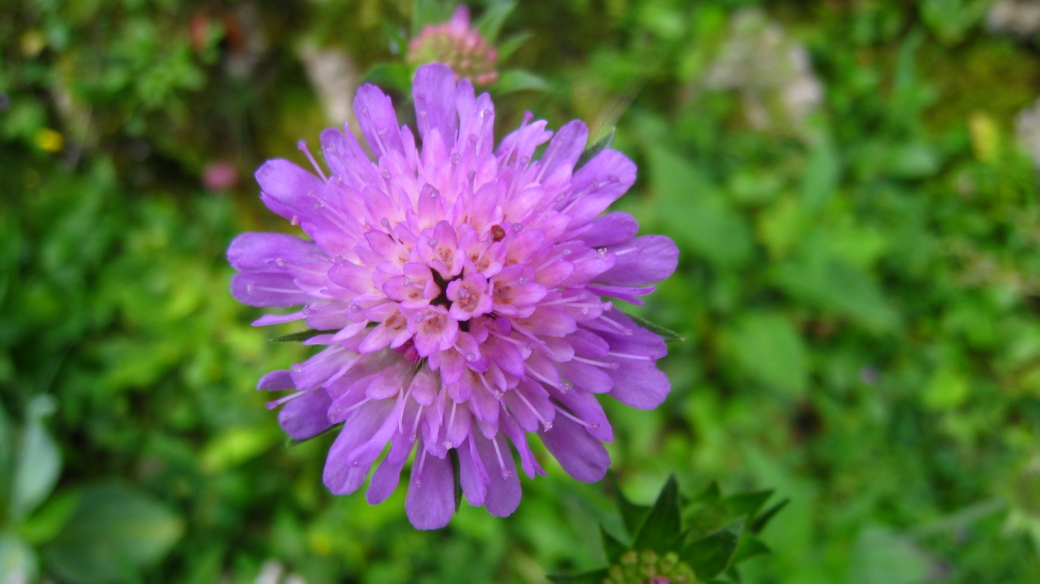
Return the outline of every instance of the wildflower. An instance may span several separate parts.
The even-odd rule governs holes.
[[[414,65],[419,65],[436,62],[448,65],[455,71],[456,80],[467,79],[477,87],[493,85],[498,77],[496,67],[498,59],[497,52],[476,29],[471,28],[468,7],[461,6],[456,9],[448,22],[424,27],[419,34],[409,42],[408,62]]]
[[[602,442],[612,441],[612,428],[594,394],[607,394],[632,407],[653,409],[666,398],[670,382],[654,363],[667,352],[662,338],[638,326],[604,297],[637,304],[677,266],[677,248],[664,236],[636,236],[638,223],[626,212],[601,213],[634,183],[637,167],[621,153],[605,148],[575,171],[588,131],[580,120],[567,123],[555,135],[530,116],[493,151],[494,108],[487,93],[476,97],[468,79],[457,82],[449,66],[434,64],[419,68],[413,84],[420,148],[409,126],[399,126],[390,99],[374,86],[365,84],[357,93],[354,112],[377,162],[372,162],[351,132],[328,129],[320,135],[329,175],[310,157],[317,176],[285,160],[270,160],[255,173],[268,208],[300,227],[313,241],[276,233],[245,233],[233,241],[227,255],[239,274],[232,279],[232,295],[249,306],[304,306],[298,313],[263,316],[255,326],[302,320],[321,333],[306,342],[327,347],[303,363],[263,376],[258,389],[296,391],[268,406],[281,406],[279,421],[290,437],[306,440],[342,422],[343,427],[330,450],[324,472],[324,484],[336,495],[357,491],[388,443],[392,448],[372,474],[366,498],[374,505],[390,496],[409,457],[415,452],[406,504],[409,520],[421,530],[446,526],[455,510],[453,458],[465,499],[500,517],[514,512],[522,495],[512,448],[529,478],[544,473],[526,441],[533,432],[572,477],[588,483],[602,479],[610,461]],[[534,150],[548,141],[544,156],[536,162]]]

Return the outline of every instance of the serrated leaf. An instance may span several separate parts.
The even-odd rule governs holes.
[[[635,538],[633,548],[639,551],[652,550],[662,553],[673,549],[682,532],[681,519],[681,511],[679,506],[678,485],[674,475],[670,475],[655,503]]]
[[[533,34],[528,32],[524,32],[515,35],[502,42],[497,48],[499,63],[503,62],[517,50],[528,40],[533,37]]]
[[[683,549],[682,557],[693,569],[698,578],[702,580],[710,579],[723,572],[730,565],[739,543],[740,537],[744,530],[744,519],[740,518],[726,527],[689,544]]]
[[[562,584],[601,584],[604,579],[608,576],[608,568],[602,568],[577,574],[547,574],[546,579],[553,583]]]
[[[45,558],[48,565],[62,580],[77,584],[89,584],[109,582],[124,582],[136,580],[138,570],[158,564],[184,532],[184,521],[153,497],[134,488],[118,484],[91,486],[84,490],[78,509],[57,539],[45,549]]]
[[[628,500],[621,489],[614,474],[611,471],[608,475],[613,489],[617,498],[619,511],[626,529],[629,536],[634,536],[639,530],[650,511],[651,507],[649,506],[635,504]]]
[[[545,91],[549,89],[548,83],[542,78],[525,70],[515,69],[506,71],[501,73],[498,80],[492,87],[493,92],[497,94],[505,94],[524,90]]]
[[[601,525],[600,529],[605,555],[610,564],[614,564],[618,562],[621,555],[626,552],[629,548],[609,533]]]
[[[11,493],[10,506],[11,515],[16,521],[25,517],[48,496],[59,478],[61,467],[61,456],[56,443],[44,427],[41,419],[54,411],[55,406],[53,398],[41,395],[36,397],[29,403],[27,417],[22,433]]]
[[[776,515],[781,510],[790,502],[790,499],[786,498],[785,499],[775,504],[759,515],[753,520],[749,528],[750,533],[759,534],[765,527]]]
[[[499,33],[506,19],[516,6],[517,4],[515,0],[506,0],[493,3],[485,9],[479,20],[475,23],[475,27],[489,44],[493,44]]]
[[[626,312],[626,315],[640,326],[659,336],[666,342],[670,342],[685,341],[685,338],[676,332],[656,324],[644,318],[630,314]]]
[[[308,329],[310,330],[301,331],[280,336],[270,339],[271,342],[302,342],[317,336],[324,334],[332,334],[339,331],[328,331]]]
[[[761,490],[734,494],[723,498],[723,503],[734,515],[743,516],[750,518],[754,517],[756,514],[773,494],[774,490]]]
[[[590,161],[591,159],[604,150],[612,146],[617,133],[616,127],[612,127],[609,133],[584,151],[580,156],[574,167],[574,171],[576,171]]]

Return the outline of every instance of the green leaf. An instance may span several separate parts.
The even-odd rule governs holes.
[[[848,317],[874,332],[888,331],[898,323],[899,317],[888,303],[879,285],[865,272],[857,268],[821,255],[819,251],[813,251],[809,256],[776,265],[772,271],[772,278],[785,292],[811,305]]]
[[[547,574],[546,579],[553,583],[564,584],[601,584],[604,579],[608,576],[608,568],[602,568],[577,574]]]
[[[640,326],[658,335],[666,342],[686,341],[686,338],[676,332],[656,324],[646,319],[626,312],[625,314]]]
[[[672,550],[682,532],[681,519],[681,511],[679,503],[678,485],[674,475],[670,475],[655,503],[634,540],[633,549],[640,551],[651,550],[661,553]]]
[[[627,531],[630,536],[634,536],[639,530],[649,513],[652,507],[648,506],[635,504],[628,500],[621,489],[614,474],[611,471],[608,476],[618,501],[618,507],[624,524]]]
[[[913,584],[925,580],[931,570],[932,562],[909,538],[899,535],[884,527],[876,526],[867,526],[859,534],[849,553],[850,563],[845,584]]]
[[[412,17],[411,30],[412,36],[417,36],[426,25],[441,23],[447,21],[451,13],[451,3],[441,0],[415,0],[412,10]]]
[[[605,555],[610,564],[614,564],[618,562],[621,555],[628,551],[628,547],[609,533],[601,526],[600,529]]]
[[[771,553],[770,548],[764,544],[761,540],[752,536],[748,535],[741,538],[732,561],[734,565],[738,563],[754,557]]]
[[[408,44],[408,40],[402,32],[389,23],[384,21],[381,24],[388,40],[388,44],[391,54],[397,55],[407,49]]]
[[[752,236],[747,220],[732,207],[715,184],[710,180],[707,172],[676,153],[662,147],[653,147],[649,151],[650,177],[655,197],[648,201],[648,213],[655,217],[682,248],[720,267],[739,267],[751,259],[754,251]]]
[[[712,503],[721,501],[722,499],[721,489],[716,481],[712,481],[704,491],[695,498],[695,502]]]
[[[790,499],[785,498],[785,499],[775,504],[759,515],[752,521],[749,531],[754,534],[760,533],[773,518],[785,507],[790,503]]]
[[[47,564],[62,580],[78,584],[133,581],[139,570],[155,565],[164,557],[184,532],[184,521],[155,498],[134,488],[117,484],[90,487],[84,490],[78,509],[58,538],[44,550]]]
[[[475,27],[488,43],[493,45],[506,19],[518,3],[514,0],[500,0],[493,3],[485,9],[479,20],[476,21]]]
[[[751,518],[760,510],[765,503],[773,494],[774,490],[761,490],[734,494],[726,497],[723,501],[724,505],[735,515]]]
[[[517,50],[528,40],[534,36],[532,33],[524,32],[512,36],[508,39],[504,41],[497,47],[498,57],[498,62],[502,63]]]
[[[612,127],[608,134],[599,140],[583,152],[576,163],[574,169],[576,171],[587,163],[598,154],[602,151],[612,146],[617,133],[616,127]]]
[[[38,571],[38,565],[36,556],[31,547],[16,535],[12,533],[0,533],[0,583],[25,583],[34,582]]]
[[[78,508],[81,494],[80,490],[71,490],[59,494],[49,499],[46,503],[19,526],[18,531],[22,538],[33,545],[40,545],[51,541],[60,533]]]
[[[922,402],[926,409],[934,411],[952,410],[963,404],[969,395],[970,388],[968,379],[953,368],[947,367],[939,370],[935,373],[921,395]]]
[[[332,334],[339,331],[328,331],[308,329],[310,330],[301,331],[280,336],[270,339],[271,342],[302,342],[319,335],[328,334]]]
[[[819,209],[829,196],[833,194],[837,188],[840,178],[840,162],[837,154],[829,138],[824,137],[819,142],[810,154],[802,184],[802,199],[805,206],[810,211]]]
[[[238,465],[258,456],[275,444],[278,440],[278,435],[273,432],[268,425],[255,427],[242,426],[229,428],[210,440],[203,449],[200,455],[200,466],[205,472],[213,474]]]
[[[375,84],[381,87],[394,89],[402,93],[407,94],[411,93],[411,85],[413,74],[412,68],[408,65],[404,63],[379,63],[371,67],[365,74],[363,78],[364,82]]]
[[[6,504],[9,491],[12,487],[11,480],[13,476],[12,462],[13,450],[13,429],[9,419],[1,404],[0,405],[0,506],[6,508]]]
[[[460,477],[460,464],[457,449],[453,448],[448,451],[453,471],[454,493],[455,511],[458,512],[460,508],[463,493],[462,492]]]
[[[505,71],[501,73],[498,80],[491,88],[494,93],[499,94],[504,94],[526,90],[545,91],[549,89],[548,83],[542,78],[525,70],[515,69],[513,70]]]
[[[11,515],[16,521],[25,517],[48,496],[59,478],[61,467],[61,456],[56,443],[43,426],[42,418],[52,413],[56,406],[52,397],[40,394],[29,402],[26,422],[23,430],[14,477],[10,503]]]
[[[736,322],[728,338],[727,348],[743,372],[755,381],[793,397],[803,395],[808,386],[809,364],[808,354],[800,334],[786,315],[779,313],[750,312],[741,316]]]
[[[702,580],[712,578],[721,573],[729,566],[736,551],[742,533],[744,529],[744,519],[740,518],[721,530],[717,531],[687,545],[683,551],[682,557],[694,570],[698,578]]]

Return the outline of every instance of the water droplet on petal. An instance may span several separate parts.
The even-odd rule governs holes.
[[[360,307],[359,305],[355,303],[351,303],[349,306],[349,310],[354,313],[356,313],[360,311]]]
[[[431,248],[437,247],[438,241],[437,239],[430,239],[428,243]]]
[[[476,355],[472,354],[466,354],[465,357],[466,361],[471,362],[475,361],[476,359]]]
[[[528,281],[528,279],[524,276],[522,276],[518,278],[517,282],[521,285],[525,285]]]
[[[247,294],[251,294],[255,291],[256,287],[255,283],[251,282],[247,284],[246,289]]]
[[[383,179],[388,180],[392,177],[389,171],[385,170],[379,175],[383,178]]]
[[[292,373],[296,373],[297,374],[301,373],[303,369],[301,364],[299,363],[293,363],[290,368]]]

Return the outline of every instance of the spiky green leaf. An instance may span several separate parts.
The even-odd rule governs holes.
[[[634,536],[639,530],[650,511],[651,507],[649,506],[635,504],[628,500],[621,489],[617,481],[616,475],[610,472],[608,476],[618,502],[619,511],[626,529],[629,536]]]
[[[672,550],[676,547],[682,531],[681,520],[681,510],[679,504],[678,485],[674,475],[670,475],[655,503],[635,538],[633,547],[637,550],[653,550],[661,553]]]
[[[614,141],[617,132],[616,127],[612,127],[610,131],[606,135],[584,151],[579,158],[575,165],[574,170],[576,171],[590,161],[591,159],[604,150],[611,147]]]
[[[654,323],[646,319],[626,312],[627,316],[632,319],[635,323],[659,336],[666,342],[686,341],[685,337],[676,332]]]
[[[723,572],[731,564],[744,529],[744,519],[740,518],[724,528],[708,535],[687,545],[683,550],[681,556],[694,570],[698,578],[705,580],[712,578]]]

